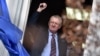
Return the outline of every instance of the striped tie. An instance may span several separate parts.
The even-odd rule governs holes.
[[[55,36],[56,35],[52,34],[51,45],[51,49],[50,56],[56,56],[56,47]]]

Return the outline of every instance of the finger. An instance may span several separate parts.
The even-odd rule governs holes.
[[[44,5],[40,5],[41,9],[43,6]]]
[[[41,3],[40,6],[42,8],[46,8],[47,6],[47,4],[45,3]]]

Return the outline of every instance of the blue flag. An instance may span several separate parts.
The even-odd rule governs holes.
[[[0,38],[4,44],[4,45],[8,51],[10,55],[11,56],[29,56],[29,55],[20,42],[22,35],[22,31],[17,27],[13,24],[12,23],[10,20],[10,19],[7,6],[6,3],[6,1],[4,0],[0,0]]]

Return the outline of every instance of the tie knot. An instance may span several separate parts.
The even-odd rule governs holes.
[[[55,37],[55,34],[52,34],[52,37]]]

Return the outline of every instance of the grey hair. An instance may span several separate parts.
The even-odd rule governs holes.
[[[53,17],[57,18],[61,20],[61,26],[63,24],[63,20],[61,16],[57,15],[53,15],[49,18],[51,19]],[[50,21],[50,20],[49,19],[49,21]]]

